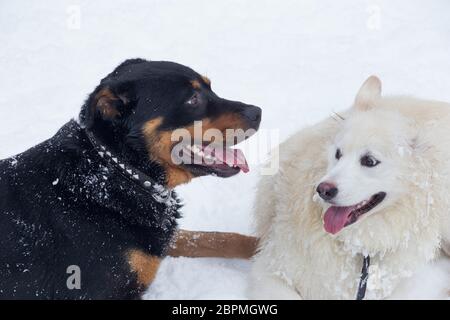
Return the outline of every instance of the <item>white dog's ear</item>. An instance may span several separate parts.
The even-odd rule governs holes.
[[[376,100],[378,100],[381,96],[382,85],[380,80],[377,76],[372,75],[365,81],[358,92],[354,103],[354,107],[358,110],[364,111],[370,109],[375,106]]]

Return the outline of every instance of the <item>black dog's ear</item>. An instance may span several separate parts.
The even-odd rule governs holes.
[[[101,80],[100,85],[89,96],[82,108],[79,116],[80,124],[86,128],[91,128],[97,120],[110,121],[112,122],[123,119],[130,114],[136,99],[133,92],[133,81],[124,80],[122,76],[127,73],[127,67],[147,62],[147,60],[137,58],[135,59],[129,59],[123,62],[117,67],[111,73]]]
[[[96,88],[96,89],[88,98],[83,106],[79,117],[81,125],[86,128],[91,128],[94,124],[96,120],[113,121],[119,120],[128,114],[131,109],[131,102],[130,91],[125,90],[122,85],[120,90],[119,87],[106,84],[102,84]]]

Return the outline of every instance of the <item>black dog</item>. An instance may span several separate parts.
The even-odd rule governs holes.
[[[187,67],[172,62],[152,62],[140,59],[131,59],[121,64],[101,82],[82,107],[78,123],[72,120],[62,127],[54,137],[18,155],[0,162],[0,297],[6,299],[137,299],[152,281],[176,229],[180,205],[172,189],[194,177],[211,174],[227,177],[246,169],[246,164],[235,164],[228,162],[208,164],[204,160],[194,164],[174,162],[171,153],[177,143],[170,138],[175,129],[184,128],[188,133],[193,131],[194,121],[203,120],[203,130],[213,128],[225,133],[226,129],[258,129],[261,117],[261,108],[220,98],[211,89],[209,80]],[[211,140],[188,146],[192,157],[201,155]],[[230,154],[229,148],[224,148],[220,154]]]

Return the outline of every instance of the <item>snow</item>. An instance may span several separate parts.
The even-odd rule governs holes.
[[[12,1],[0,3],[0,44],[1,87],[0,104],[0,158],[12,156],[48,138],[61,126],[77,113],[83,101],[101,79],[125,58],[138,57],[156,60],[172,60],[188,65],[210,78],[214,89],[220,96],[263,106],[262,132],[276,129],[281,141],[302,127],[313,123],[349,105],[363,80],[371,74],[377,74],[382,80],[386,93],[413,94],[417,96],[450,101],[450,61],[447,56],[450,49],[449,1],[433,0],[426,3],[420,0],[350,0],[258,1],[229,0],[163,1],[60,1],[52,0],[42,5]],[[224,180],[214,177],[201,178],[178,190],[185,204],[181,226],[186,229],[230,231],[251,233],[251,208],[260,171],[258,164],[250,162],[250,173]],[[244,288],[250,265],[247,261],[204,259],[169,258],[164,261],[155,281],[146,298],[245,298]],[[433,285],[424,280],[412,291],[424,297],[433,297]],[[450,267],[445,261],[435,266],[440,272],[433,272],[433,278],[438,274],[449,275]]]

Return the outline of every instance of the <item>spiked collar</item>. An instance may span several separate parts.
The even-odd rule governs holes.
[[[172,194],[172,190],[167,188],[136,168],[122,161],[117,155],[112,152],[103,144],[97,139],[91,131],[84,129],[85,132],[90,142],[93,146],[95,150],[102,159],[107,162],[108,165],[116,168],[124,177],[140,186],[144,190],[148,193],[157,201],[161,203],[167,203],[173,200]]]

